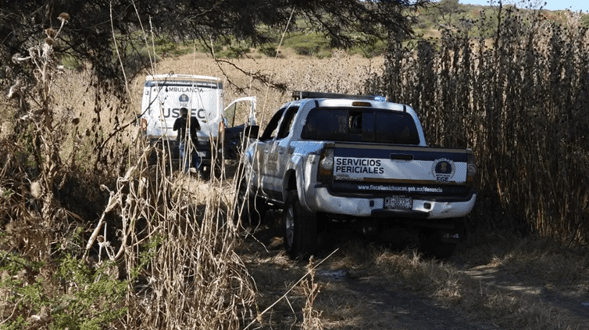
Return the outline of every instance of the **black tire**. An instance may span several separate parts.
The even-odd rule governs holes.
[[[301,206],[296,189],[288,192],[283,212],[284,242],[287,253],[293,259],[306,259],[315,253],[317,246],[317,217],[316,213],[307,211]]]
[[[455,243],[438,243],[434,250],[433,249],[432,254],[435,258],[440,259],[446,259],[451,257],[455,249],[457,244]]]
[[[430,256],[439,259],[446,259],[452,256],[457,244],[455,243],[442,242],[438,230],[423,229],[419,236],[420,240],[420,249],[426,256]]]

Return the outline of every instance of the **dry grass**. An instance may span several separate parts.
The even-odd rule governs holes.
[[[343,52],[337,52],[330,58],[320,59],[294,55],[286,53],[282,58],[270,58],[266,57],[216,61],[210,56],[202,54],[190,54],[168,59],[156,65],[155,71],[148,74],[173,72],[178,73],[216,76],[225,78],[225,104],[238,97],[254,95],[258,97],[258,117],[263,125],[280,106],[287,101],[291,100],[291,92],[295,90],[309,90],[329,92],[361,93],[364,89],[365,82],[374,75],[382,73],[384,58],[367,59],[358,55],[350,56]],[[136,95],[135,104],[135,109],[139,109],[139,98],[144,76],[139,76],[133,83],[133,95]],[[286,87],[286,90],[277,89],[276,86]]]
[[[393,327],[423,329],[430,328],[432,323],[443,324],[449,328],[548,329],[581,329],[588,319],[581,314],[584,310],[581,304],[587,298],[587,252],[564,248],[544,240],[531,238],[524,240],[511,236],[494,236],[467,242],[457,252],[456,256],[444,262],[425,258],[411,251],[396,252],[361,240],[353,240],[337,245],[340,249],[315,270],[314,282],[321,292],[313,300],[313,306],[323,327],[327,329],[389,329]],[[258,241],[246,240],[247,251],[240,252],[257,283],[260,309],[275,303],[274,299],[290,289],[305,273],[305,264],[289,261],[281,250],[264,250]],[[286,329],[295,324],[303,325],[301,309],[308,305],[308,297],[302,288],[295,288],[259,322],[263,328]]]
[[[491,229],[507,227],[522,233],[534,232],[542,236],[557,239],[567,244],[588,244],[589,229],[587,225],[589,193],[585,183],[589,181],[589,146],[585,135],[589,126],[586,106],[589,95],[589,81],[584,73],[588,70],[587,54],[589,54],[587,29],[580,28],[580,16],[569,14],[567,28],[547,21],[533,11],[511,9],[501,13],[500,29],[494,34],[492,47],[487,46],[487,39],[473,40],[460,33],[445,32],[440,40],[418,42],[415,48],[407,48],[394,44],[387,58],[387,69],[381,80],[375,82],[391,99],[412,104],[417,109],[431,143],[449,146],[468,146],[474,150],[480,172],[478,185],[482,193],[477,202],[481,213],[491,214],[485,224]],[[497,16],[479,20],[478,24],[482,27],[497,20]],[[511,215],[510,220],[498,225],[495,215],[506,218],[502,213]],[[479,220],[473,221],[472,226],[481,226]]]
[[[392,291],[401,292],[405,290],[426,295],[454,310],[459,310],[484,324],[492,324],[507,329],[576,329],[578,323],[568,320],[558,304],[539,298],[542,291],[559,288],[564,292],[575,292],[577,298],[587,294],[587,257],[578,255],[578,251],[563,251],[552,244],[546,245],[540,241],[530,239],[515,247],[511,253],[502,257],[497,257],[489,263],[475,267],[466,267],[454,262],[441,262],[424,258],[410,251],[398,253],[371,247],[359,247],[353,244],[345,247],[334,261],[327,266],[331,269],[344,269],[349,271],[352,278],[362,279]],[[371,319],[370,312],[359,306],[357,294],[348,294],[341,296],[332,291],[330,295],[324,299],[320,299],[316,305],[326,319],[324,323],[351,322],[356,318],[363,319]],[[546,255],[559,255],[562,260],[544,259]],[[375,317],[375,322],[383,321],[382,317]],[[485,278],[485,274],[494,276]]]
[[[2,323],[8,324],[22,317],[38,328],[48,327],[64,302],[105,278],[125,285],[124,293],[105,304],[105,299],[93,301],[89,309],[123,311],[125,315],[103,323],[103,328],[156,329],[197,328],[239,328],[251,323],[264,328],[387,328],[397,315],[367,310],[360,301],[366,296],[358,292],[339,293],[341,285],[320,279],[313,268],[291,262],[284,253],[249,246],[241,239],[246,233],[233,221],[235,181],[219,178],[207,183],[172,172],[163,164],[149,168],[145,155],[148,150],[137,138],[137,130],[129,124],[139,109],[143,75],[131,82],[130,97],[121,97],[116,86],[98,83],[87,71],[58,73],[53,66],[40,66],[40,81],[22,101],[2,99],[2,121],[0,163],[0,220],[3,228],[2,251],[23,257],[23,263],[42,261],[42,266],[2,272],[2,278],[51,283],[40,291],[52,314],[32,301],[16,313],[15,293],[28,287],[19,281],[13,289],[0,291]],[[303,89],[347,93],[385,91],[395,100],[413,104],[420,113],[431,141],[445,145],[470,145],[476,152],[481,170],[480,187],[484,193],[479,206],[490,212],[518,211],[536,233],[566,242],[587,243],[587,192],[582,183],[587,182],[586,104],[587,86],[586,36],[582,30],[565,30],[536,21],[526,26],[516,12],[505,16],[505,28],[492,49],[455,35],[446,35],[437,43],[420,43],[416,52],[400,49],[389,56],[387,70],[379,81],[368,79],[383,73],[384,58],[369,59],[337,53],[330,59],[312,59],[287,55],[279,59],[259,58],[217,62],[203,55],[190,54],[160,62],[150,74],[171,72],[226,77],[226,101],[245,95],[257,95],[259,109],[258,118],[263,125],[278,106],[290,98],[290,94],[274,87],[285,86],[288,91]],[[496,243],[467,242],[467,254],[458,254],[455,264],[432,261],[410,252],[396,253],[373,246],[347,244],[320,269],[346,269],[352,278],[369,281],[391,290],[403,290],[428,296],[438,302],[506,328],[556,329],[561,321],[549,304],[540,302],[532,291],[558,290],[582,297],[589,291],[587,257],[578,257],[579,250],[560,247],[546,241],[505,237]],[[66,255],[76,256],[80,264],[94,266],[92,281],[85,283],[53,276]],[[483,275],[498,273],[530,279],[516,291],[502,281],[486,281]],[[499,228],[494,218],[484,228]],[[0,266],[5,267],[9,259],[4,253]],[[475,215],[471,223],[483,218]]]

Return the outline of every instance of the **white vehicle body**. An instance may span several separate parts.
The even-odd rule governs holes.
[[[246,202],[245,215],[257,214],[261,217],[268,206],[282,208],[286,232],[285,243],[291,256],[312,254],[316,247],[316,227],[334,220],[353,224],[364,223],[363,232],[372,231],[375,236],[385,233],[394,236],[410,235],[402,239],[416,245],[422,245],[424,250],[437,249],[436,255],[449,255],[458,241],[463,238],[459,219],[469,214],[475,205],[477,193],[473,186],[476,167],[472,151],[468,149],[431,147],[427,145],[421,124],[416,113],[410,106],[385,101],[376,97],[307,92],[296,92],[292,95],[297,99],[282,106],[274,115],[259,138],[249,146],[246,152],[244,188],[240,192]]]

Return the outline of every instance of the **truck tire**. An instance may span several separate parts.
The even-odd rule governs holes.
[[[446,259],[451,257],[455,249],[457,244],[455,243],[438,243],[434,250],[433,249],[432,254],[435,258],[440,259]]]
[[[299,200],[297,190],[292,190],[288,192],[283,212],[284,240],[285,247],[287,252],[292,259],[306,259],[316,252],[317,245],[317,217],[316,213],[307,211],[303,208]]]
[[[455,249],[457,244],[455,243],[441,242],[440,235],[437,230],[423,229],[419,236],[420,240],[420,249],[425,255],[433,257],[437,259],[446,259],[451,257]]]

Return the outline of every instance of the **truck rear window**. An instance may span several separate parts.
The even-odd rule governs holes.
[[[317,108],[310,111],[302,131],[301,138],[308,140],[318,140],[359,142],[372,142],[415,145],[419,144],[419,136],[413,119],[409,113],[387,110],[382,110],[370,108],[351,109],[347,108]]]

